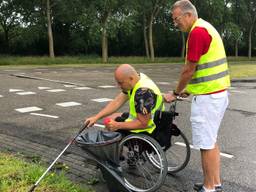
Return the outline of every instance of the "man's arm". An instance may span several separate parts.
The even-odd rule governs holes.
[[[148,122],[151,118],[151,114],[150,113],[145,115],[143,114],[137,114],[137,118],[132,121],[124,122],[117,122],[113,120],[112,120],[105,126],[111,131],[122,130],[122,129],[126,130],[141,129],[145,129],[147,126]]]
[[[115,131],[119,129],[131,130],[136,129],[143,129],[147,128],[148,123],[151,118],[151,112],[156,102],[156,100],[157,96],[154,93],[154,92],[147,88],[140,88],[136,91],[135,95],[134,100],[135,98],[135,109],[137,114],[137,118],[132,121],[123,122],[119,122],[111,121],[107,124],[107,128],[112,131]]]
[[[100,112],[95,115],[88,118],[86,118],[85,122],[86,124],[89,120],[90,121],[89,126],[91,126],[98,120],[104,117],[113,113],[119,109],[128,99],[128,96],[125,94],[121,92],[120,94],[115,97],[115,99],[108,103]]]
[[[164,101],[167,102],[171,102],[176,99],[177,94],[178,95],[181,95],[181,97],[186,97],[190,94],[185,93],[184,90],[186,86],[192,78],[193,75],[196,69],[197,63],[193,62],[187,61],[187,64],[184,65],[180,76],[178,84],[175,90],[175,94],[173,93],[169,93],[163,94]]]
[[[187,64],[183,66],[183,67],[180,77],[178,84],[175,90],[175,93],[179,94],[182,93],[186,86],[192,78],[193,75],[196,69],[197,63],[193,62],[187,61]]]

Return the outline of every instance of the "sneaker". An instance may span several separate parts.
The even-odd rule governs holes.
[[[204,189],[203,188],[203,183],[195,183],[193,188],[195,191],[202,192],[200,190]],[[222,186],[216,186],[215,189],[216,192],[223,192],[223,190]]]

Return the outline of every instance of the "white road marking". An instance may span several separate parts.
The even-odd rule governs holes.
[[[23,91],[25,90],[19,89],[9,89],[9,92],[16,92]]]
[[[7,72],[19,71],[20,70],[3,70]]]
[[[96,99],[92,99],[92,101],[99,102],[105,102],[112,101],[114,99],[106,98],[100,98]]]
[[[93,88],[87,87],[77,87],[73,89],[82,90],[88,90]]]
[[[28,107],[15,109],[17,111],[21,113],[26,113],[28,112],[39,111],[43,109],[38,107],[33,106],[32,107]]]
[[[247,94],[245,91],[232,90],[229,91],[232,93],[236,93]]]
[[[230,154],[224,153],[222,153],[221,151],[220,155],[227,158],[232,158],[235,156]],[[175,144],[181,146],[185,147],[186,146],[185,143],[179,142],[175,142]],[[191,150],[192,149],[198,150],[200,149],[195,149],[193,145],[190,145]]]
[[[157,84],[164,85],[170,85],[170,83],[168,82],[157,82]]]
[[[113,88],[117,86],[109,85],[104,85],[102,86],[97,86],[100,88]]]
[[[74,106],[83,105],[81,103],[73,102],[65,102],[63,103],[57,103],[56,105],[63,107],[69,107]]]
[[[233,158],[235,156],[230,154],[220,152],[220,155],[227,158]]]
[[[76,85],[64,85],[64,87],[71,88],[76,87]]]
[[[37,93],[33,92],[18,92],[15,94],[22,95],[33,95]]]
[[[53,93],[59,92],[63,92],[67,90],[61,89],[52,89],[50,90],[45,90],[49,92],[55,92]]]
[[[50,87],[38,87],[39,91],[40,90],[52,89]]]
[[[39,116],[52,118],[56,119],[60,117],[57,116],[49,115],[45,114],[35,113],[29,113],[32,115]]]
[[[42,68],[38,68],[33,70],[37,71],[48,71],[48,69]]]
[[[4,95],[0,95],[0,98],[4,97],[2,96]]]

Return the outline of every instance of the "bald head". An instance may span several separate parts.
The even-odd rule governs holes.
[[[125,76],[128,77],[134,75],[138,74],[137,73],[136,71],[131,65],[127,64],[122,64],[116,68],[115,73],[115,77]]]
[[[122,89],[127,91],[128,90],[132,89],[139,80],[140,78],[138,74],[134,68],[131,65],[127,64],[122,64],[118,66],[115,71],[115,78],[118,84],[121,88]]]

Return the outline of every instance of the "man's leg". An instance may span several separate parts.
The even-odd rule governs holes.
[[[216,143],[215,146],[213,149],[205,150],[201,149],[201,154],[202,166],[204,177],[204,186],[208,189],[214,189],[215,185],[221,184],[220,183],[220,164],[219,149]]]

